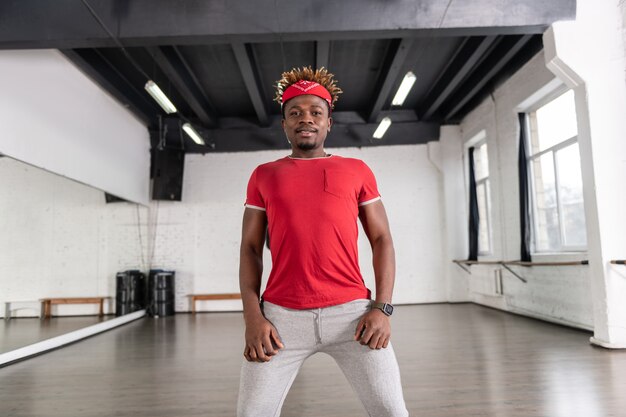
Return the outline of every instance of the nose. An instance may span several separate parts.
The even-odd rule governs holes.
[[[308,112],[303,112],[302,116],[299,121],[300,124],[313,124],[313,119],[312,115]]]

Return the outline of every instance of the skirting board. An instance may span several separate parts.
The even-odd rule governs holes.
[[[616,344],[603,341],[595,338],[596,337],[591,337],[590,339],[590,343],[594,345],[602,347],[608,349],[626,349],[626,345],[620,344]]]
[[[63,346],[114,328],[138,319],[146,315],[146,310],[140,310],[135,312],[109,320],[71,332],[39,342],[8,352],[0,354],[0,368],[14,362],[58,348]]]

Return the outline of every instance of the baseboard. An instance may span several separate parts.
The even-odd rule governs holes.
[[[597,339],[594,337],[590,337],[590,343],[594,345],[602,347],[608,349],[626,349],[626,345],[620,344],[616,344],[607,342]]]

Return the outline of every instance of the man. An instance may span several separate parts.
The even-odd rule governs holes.
[[[324,68],[314,71],[310,67],[286,72],[278,83],[276,99],[282,106],[282,126],[292,149],[291,155],[257,167],[250,178],[243,221],[240,266],[240,285],[246,326],[244,355],[238,404],[238,417],[278,417],[287,393],[303,361],[314,353],[323,352],[333,357],[357,393],[370,417],[404,417],[408,415],[403,399],[399,370],[390,342],[391,299],[395,275],[395,255],[386,215],[372,172],[362,161],[326,154],[323,143],[332,126],[331,111],[341,91],[333,78]],[[359,269],[357,243],[358,230],[357,215],[372,246],[377,299],[372,303]],[[263,264],[262,255],[267,228],[269,234],[272,269],[261,303],[259,303]]]

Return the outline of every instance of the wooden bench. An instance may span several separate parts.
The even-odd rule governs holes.
[[[64,297],[62,298],[44,298],[40,299],[42,306],[42,318],[46,318],[51,317],[51,306],[55,304],[99,304],[99,317],[104,315],[103,308],[104,300],[111,297]]]
[[[210,300],[226,300],[241,299],[241,293],[222,293],[220,294],[189,294],[192,310],[192,314],[196,314],[196,301],[201,300],[201,301]]]

